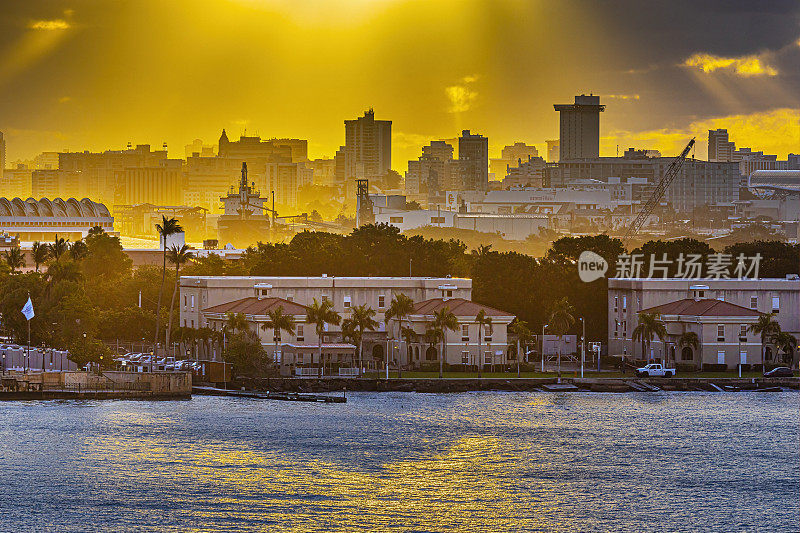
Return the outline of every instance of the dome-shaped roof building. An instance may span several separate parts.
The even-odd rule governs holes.
[[[113,218],[105,205],[86,198],[79,200],[75,198],[37,199],[8,198],[0,197],[0,232],[18,236],[20,241],[28,242],[52,240],[57,235],[74,241],[86,236],[92,227],[98,226],[108,233],[113,232]]]

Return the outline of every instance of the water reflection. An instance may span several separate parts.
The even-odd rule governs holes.
[[[742,529],[787,530],[798,524],[798,397],[796,392],[766,396],[723,394],[674,394],[644,395],[485,393],[435,395],[401,394],[352,394],[346,405],[305,405],[198,397],[190,402],[127,402],[7,404],[0,414],[0,530],[81,530],[103,528],[122,531],[138,528],[187,531],[244,530],[373,530],[450,531],[648,530],[671,529],[726,531]]]

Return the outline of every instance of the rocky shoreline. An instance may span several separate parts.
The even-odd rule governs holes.
[[[474,391],[542,391],[558,382],[557,378],[487,379],[466,378],[430,379],[418,379],[394,378],[389,380],[361,378],[244,378],[231,383],[232,388],[259,391],[318,393],[350,391],[381,392],[456,393]],[[761,378],[757,379],[721,378],[649,378],[645,379],[625,378],[608,379],[594,378],[562,378],[560,383],[573,386],[571,390],[598,392],[633,392],[656,388],[668,391],[698,391],[719,392],[726,387],[743,391],[780,387],[786,389],[800,389],[800,378]]]

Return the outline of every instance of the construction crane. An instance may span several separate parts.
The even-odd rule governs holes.
[[[692,138],[680,154],[672,161],[657,185],[653,193],[644,205],[637,216],[629,227],[623,239],[625,245],[637,234],[663,197],[667,188],[681,169],[686,158],[695,143],[695,138]]]

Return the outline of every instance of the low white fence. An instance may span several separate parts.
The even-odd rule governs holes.
[[[360,373],[358,368],[339,368],[338,371],[338,375],[341,377],[358,377]]]

